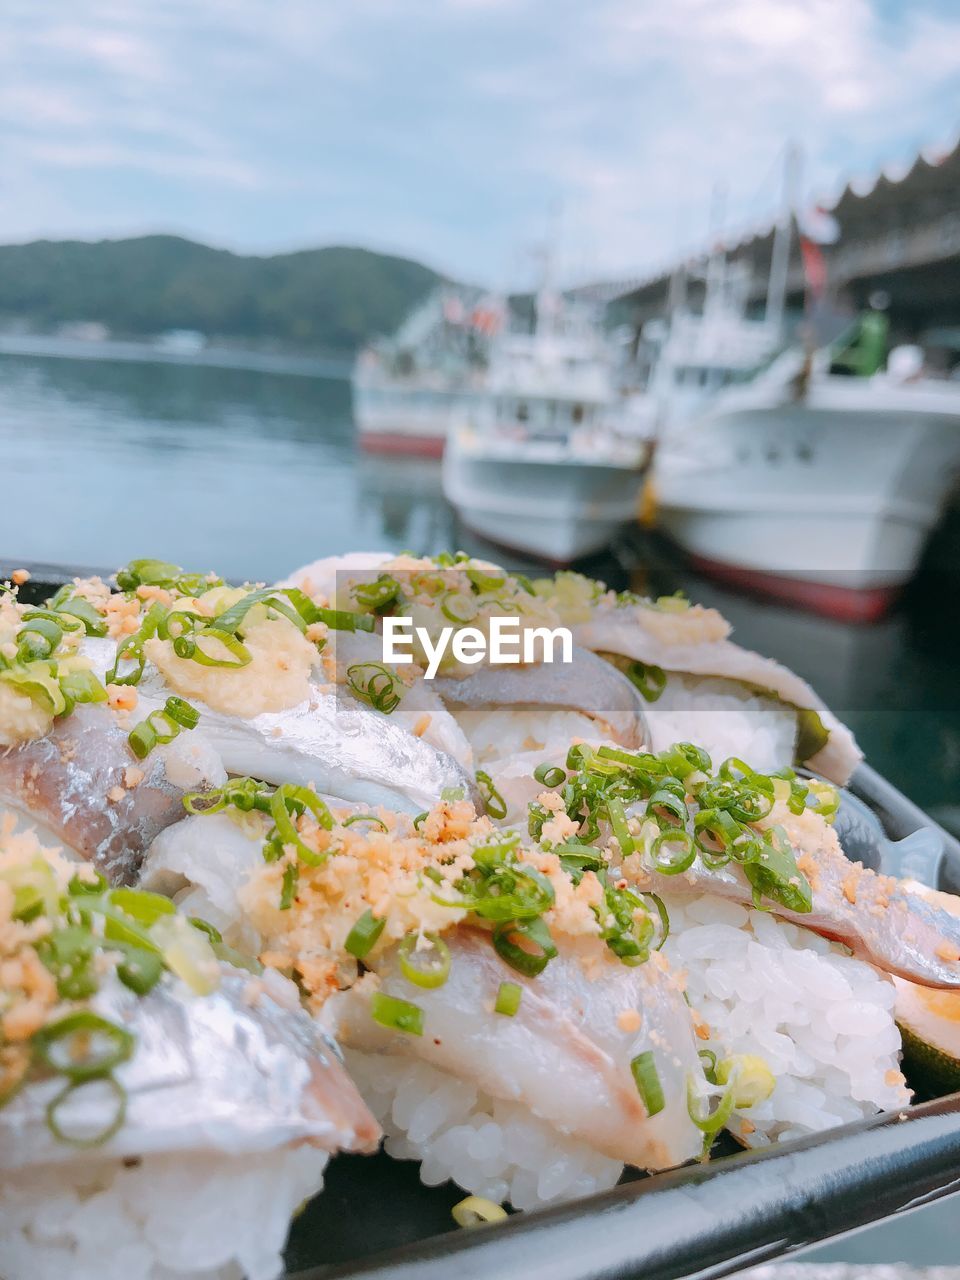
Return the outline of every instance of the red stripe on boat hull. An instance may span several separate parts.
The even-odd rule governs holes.
[[[419,436],[400,433],[377,433],[365,432],[358,435],[359,446],[364,452],[397,455],[406,455],[438,458],[442,456],[446,438],[442,436]]]
[[[864,623],[876,621],[887,613],[898,597],[902,588],[898,586],[863,588],[845,587],[837,584],[816,582],[794,576],[736,566],[691,553],[689,557],[692,564],[706,574],[735,588],[783,601],[840,621]]]

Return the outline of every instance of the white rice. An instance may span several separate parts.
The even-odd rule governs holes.
[[[652,751],[660,751],[679,741],[694,742],[708,751],[715,765],[732,756],[738,756],[759,772],[774,771],[793,763],[797,733],[797,715],[794,709],[771,698],[756,694],[736,682],[719,678],[682,675],[671,673],[660,697],[646,707],[646,718],[650,730]]]
[[[693,1007],[711,1028],[712,1038],[701,1045],[722,1057],[734,1052],[763,1056],[778,1081],[771,1098],[741,1115],[756,1132],[740,1133],[751,1146],[810,1134],[906,1104],[910,1100],[899,1075],[900,1034],[894,1020],[895,989],[891,980],[829,941],[771,915],[711,896],[665,899],[672,929],[664,950],[674,967],[687,973],[687,995]]]
[[[763,1056],[778,1080],[772,1096],[764,1103],[734,1115],[730,1127],[749,1145],[759,1146],[814,1133],[904,1105],[909,1099],[899,1077],[900,1036],[893,1017],[894,989],[891,981],[835,944],[766,913],[708,896],[667,900],[672,930],[664,950],[676,969],[685,971],[689,1001],[713,1032],[701,1045],[721,1058],[735,1052]],[[623,1166],[533,1116],[521,1103],[494,1100],[466,1081],[412,1059],[347,1051],[347,1066],[386,1135],[385,1150],[395,1158],[420,1160],[422,1182],[432,1186],[451,1179],[469,1192],[524,1210],[601,1191],[617,1183]]]
[[[7,1280],[176,1280],[276,1280],[283,1272],[282,1254],[291,1220],[299,1205],[318,1189],[328,1154],[309,1146],[243,1157],[170,1154],[147,1156],[134,1168],[106,1160],[34,1168],[0,1179],[0,1274]]]
[[[561,762],[566,756],[570,743],[575,740],[596,738],[602,731],[596,720],[578,711],[545,707],[500,706],[488,708],[455,708],[456,719],[473,749],[476,763],[481,766],[497,760],[505,760],[523,752],[543,750],[554,753]]]
[[[467,1191],[522,1210],[553,1202],[579,1198],[616,1185],[624,1165],[593,1150],[586,1142],[562,1134],[534,1116],[521,1104],[492,1099],[468,1083],[425,1063],[401,1057],[381,1056],[346,1050],[347,1067],[386,1135],[385,1149],[393,1158],[421,1160],[420,1180],[433,1187],[451,1179]]]
[[[796,710],[771,698],[756,694],[736,682],[720,678],[671,674],[657,702],[645,704],[645,715],[650,732],[649,750],[660,751],[679,741],[691,741],[706,748],[716,765],[731,756],[739,756],[758,771],[774,771],[793,763],[797,736]],[[476,763],[482,766],[533,750],[551,753],[562,762],[572,741],[581,739],[592,740],[605,735],[604,724],[580,711],[536,706],[490,707],[486,708],[454,708],[455,719],[472,747]]]

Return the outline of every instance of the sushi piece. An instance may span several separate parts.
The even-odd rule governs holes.
[[[413,684],[419,691],[425,685],[449,709],[471,749],[473,764],[484,768],[524,750],[566,745],[573,737],[611,738],[625,746],[640,746],[647,737],[643,701],[633,684],[581,647],[572,647],[568,661],[543,661],[545,650],[532,646],[536,661],[475,667],[458,661],[448,646],[434,675]],[[377,620],[388,614],[408,617],[436,640],[443,628],[470,628],[489,638],[492,619],[508,617],[518,619],[516,650],[520,654],[520,637],[536,628],[555,629],[560,623],[554,611],[523,578],[511,577],[496,565],[461,555],[420,558],[371,553],[317,561],[294,572],[287,582],[308,592],[317,602],[335,600],[339,607],[367,609]],[[348,650],[376,648],[378,641],[373,636],[343,634],[335,643]],[[429,671],[430,656],[418,641],[412,648],[418,672]],[[404,667],[393,669],[401,708],[409,700],[400,681]]]
[[[569,571],[533,582],[491,564],[448,553],[429,560],[369,553],[318,561],[295,571],[287,581],[357,607],[367,598],[378,615],[399,611],[427,623],[431,614],[468,619],[473,626],[490,614],[515,615],[571,628],[576,645],[595,652],[626,674],[644,699],[648,746],[660,751],[676,740],[697,739],[719,758],[737,754],[770,771],[796,763],[805,764],[835,782],[845,783],[863,757],[853,738],[806,682],[778,663],[731,642],[729,625],[718,612],[672,596],[655,601],[607,590],[605,585]],[[568,737],[596,738],[598,727],[568,718]],[[481,748],[497,735],[483,722],[478,740]],[[602,702],[593,705],[593,718],[603,714]],[[571,711],[585,711],[575,699]],[[478,737],[472,725],[467,736]]]
[[[81,651],[88,629],[93,637],[107,625],[88,602],[59,594],[48,608],[32,609],[22,605],[10,593],[0,593],[0,809],[40,825],[52,842],[69,847],[77,856],[91,860],[113,880],[132,880],[145,849],[164,825],[183,816],[180,798],[184,788],[218,784],[225,776],[218,758],[182,740],[165,746],[140,765],[111,706],[108,693]],[[91,638],[89,644],[108,643]]]
[[[291,1218],[301,1203],[320,1189],[328,1156],[337,1149],[371,1150],[380,1132],[344,1070],[335,1046],[300,1009],[296,991],[275,972],[258,977],[217,961],[214,944],[165,899],[131,889],[111,890],[89,867],[72,864],[8,822],[0,827],[0,1274],[7,1280],[123,1277],[273,1280],[283,1272],[281,1255]]]
[[[760,1147],[817,1133],[886,1111],[899,1111],[912,1100],[901,1066],[901,1035],[894,1010],[896,981],[831,940],[767,911],[710,894],[681,894],[666,890],[661,894],[672,926],[663,951],[674,969],[686,975],[686,995],[696,1013],[699,1049],[721,1062],[733,1056],[761,1060],[776,1082],[771,1091],[746,1111],[734,1106],[726,1126],[744,1146]]]
[[[44,736],[0,753],[0,807],[40,826],[51,842],[64,845],[78,856],[91,861],[113,882],[132,883],[146,849],[165,826],[183,817],[182,795],[187,788],[218,785],[227,778],[216,752],[183,738],[161,747],[142,763],[131,753],[127,733],[105,705],[83,705],[55,723]]]
[[[129,705],[124,722],[148,753],[159,739],[152,726],[178,731],[170,722],[170,700],[192,720],[190,739],[208,745],[230,774],[257,776],[269,781],[297,781],[346,800],[365,799],[415,811],[432,802],[447,788],[473,789],[472,778],[457,761],[371,707],[365,706],[322,679],[321,649],[332,629],[321,618],[346,626],[345,614],[313,609],[304,596],[293,601],[268,589],[228,589],[214,586],[195,599],[157,587],[163,598],[116,593],[100,604],[106,613],[118,597],[134,610],[123,615],[129,626],[140,626],[117,639],[86,637],[80,651],[108,687],[126,689]],[[295,605],[317,620],[308,624]]]
[[[733,1087],[706,1083],[682,976],[658,952],[668,925],[657,898],[630,890],[599,866],[523,843],[518,833],[498,830],[466,801],[445,801],[415,821],[389,812],[331,813],[329,825],[302,817],[297,844],[278,847],[269,816],[248,810],[239,824],[218,811],[163,833],[147,861],[144,882],[174,892],[181,905],[212,902],[228,934],[256,946],[262,961],[295,978],[312,1010],[344,1043],[351,1069],[387,1133],[390,1154],[420,1160],[423,1180],[433,1183],[452,1177],[469,1191],[526,1208],[613,1185],[626,1165],[667,1168],[701,1154],[713,1104]]]
[[[677,744],[663,753],[631,754],[614,747],[574,747],[566,763],[573,771],[553,765],[539,775],[551,784],[531,807],[529,820],[540,830],[559,813],[573,838],[605,839],[629,881],[643,889],[710,894],[768,908],[776,914],[841,943],[878,968],[928,986],[960,989],[960,919],[911,892],[908,885],[848,860],[828,819],[840,804],[835,789],[799,779],[789,771],[779,777],[760,774],[734,758],[723,763],[715,773],[706,751],[692,744]]]
[[[740,755],[771,771],[798,762],[843,785],[863,758],[854,738],[805,681],[780,663],[739,646],[729,639],[730,626],[717,611],[672,596],[655,602],[625,593],[618,595],[578,575],[559,574],[553,585],[539,585],[554,601],[561,617],[568,617],[577,643],[599,654],[632,676],[647,698],[652,748],[658,751],[681,739],[702,741],[716,756]]]

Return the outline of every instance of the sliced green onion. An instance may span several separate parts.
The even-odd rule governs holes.
[[[652,860],[657,871],[667,875],[681,874],[691,867],[696,857],[697,852],[693,838],[687,831],[674,828],[669,828],[659,832],[652,842],[650,850]]]
[[[534,778],[548,788],[554,788],[563,784],[567,777],[566,770],[561,767],[545,763],[538,766],[534,771]]]
[[[352,592],[358,603],[365,609],[375,612],[382,612],[397,601],[401,593],[400,583],[393,577],[387,574],[380,574],[376,582],[363,582],[354,586]]]
[[[498,955],[511,967],[528,977],[536,977],[558,953],[547,925],[539,916],[531,920],[521,921],[514,920],[496,925],[492,937],[492,943]],[[516,943],[515,938],[520,938],[538,949],[533,951]]]
[[[669,772],[682,780],[692,773],[697,772],[709,773],[712,767],[711,758],[705,750],[691,743],[680,742],[674,744],[668,749],[660,753],[660,759]]]
[[[688,815],[685,800],[666,787],[659,787],[651,796],[647,805],[647,813],[657,824],[661,829],[683,827],[687,820]]]
[[[215,625],[195,631],[191,634],[183,634],[173,640],[174,653],[181,658],[191,660],[202,666],[213,668],[238,669],[250,664],[252,657],[251,653],[236,635],[220,629]],[[230,656],[225,658],[201,647],[201,641],[209,641],[224,648]]]
[[[715,1052],[707,1049],[700,1049],[698,1054],[703,1066],[704,1075],[708,1082],[714,1085],[718,1083],[716,1075],[717,1063],[717,1056]]]
[[[350,816],[341,822],[342,826],[347,827],[359,822],[369,822],[378,825],[381,830],[385,832],[389,829],[385,821],[373,813],[359,813]]]
[[[656,665],[634,661],[629,664],[625,673],[646,701],[652,703],[657,701],[663,693],[667,683],[667,675],[665,671]]]
[[[117,976],[129,989],[140,995],[145,995],[154,988],[162,976],[164,969],[163,959],[153,952],[141,947],[128,946],[120,943],[112,944],[123,952],[123,958],[117,966]]]
[[[200,715],[190,704],[179,698],[169,697],[162,710],[154,710],[128,734],[128,742],[137,759],[144,759],[157,745],[169,743],[179,735],[181,728],[193,729],[199,721]]]
[[[522,988],[518,983],[506,982],[500,982],[494,1007],[496,1013],[510,1017],[515,1016],[520,1006],[522,997]]]
[[[175,696],[169,696],[166,701],[164,711],[173,721],[183,728],[192,729],[196,727],[200,719],[199,711],[183,699]]]
[[[122,591],[134,591],[139,585],[151,585],[169,589],[175,587],[183,571],[180,566],[167,562],[146,558],[132,560],[115,575],[118,588]]]
[[[480,594],[494,592],[506,584],[506,578],[502,575],[491,575],[482,570],[474,568],[468,568],[465,572],[475,591]]]
[[[302,840],[291,815],[299,815],[309,810],[319,826],[328,830],[332,829],[334,819],[324,801],[314,792],[308,788],[284,783],[270,796],[269,811],[276,827],[267,840],[268,845],[292,846],[302,862],[309,866],[318,866],[327,860],[328,852],[319,852],[311,848]]]
[[[288,863],[284,869],[282,877],[282,885],[279,910],[289,910],[292,906],[296,896],[299,878],[299,865],[295,863]]]
[[[606,806],[609,820],[623,857],[627,857],[634,852],[636,846],[634,838],[630,833],[624,808],[622,801],[614,797],[609,797],[606,802]]]
[[[33,1044],[40,1057],[52,1069],[77,1083],[105,1076],[117,1066],[131,1057],[135,1046],[135,1038],[131,1033],[88,1009],[66,1015],[55,1022],[47,1025],[34,1035]]]
[[[132,685],[138,684],[145,667],[146,660],[143,649],[146,641],[157,635],[160,626],[167,616],[167,610],[158,602],[154,602],[143,617],[138,631],[122,640],[118,644],[112,667],[105,673],[105,684]],[[137,664],[134,670],[124,675],[119,674],[120,663],[130,661]]]
[[[690,1120],[709,1138],[716,1134],[727,1124],[734,1107],[735,1092],[733,1084],[728,1085],[717,1106],[704,1117],[701,1113],[700,1099],[692,1076],[687,1079],[687,1107]]]
[[[349,666],[346,673],[348,684],[358,698],[367,702],[377,710],[389,714],[399,706],[402,696],[397,692],[400,682],[395,673],[382,663],[368,662]]]
[[[18,660],[25,663],[37,660],[43,660],[51,657],[63,639],[63,627],[56,621],[39,613],[30,614],[17,634],[16,639]]]
[[[362,960],[369,954],[381,935],[386,924],[386,917],[375,918],[368,908],[358,919],[348,934],[344,945],[347,952]]]
[[[60,614],[64,614],[77,619],[83,626],[87,636],[104,637],[107,633],[107,622],[97,611],[90,601],[79,595],[75,595],[55,606],[55,611]]]
[[[48,1127],[57,1140],[81,1149],[91,1149],[103,1145],[113,1137],[122,1126],[126,1115],[127,1095],[122,1086],[111,1076],[79,1082],[71,1080],[62,1091],[55,1096],[47,1106],[45,1114]],[[91,1135],[69,1131],[61,1117],[61,1111],[77,1093],[84,1089],[101,1091],[109,1088],[114,1100],[114,1111],[108,1123],[99,1131]]]
[[[467,624],[477,617],[478,607],[474,596],[462,592],[451,591],[440,602],[441,611],[444,617],[456,623]]]
[[[207,921],[199,917],[189,917],[187,922],[202,933],[214,944],[219,944],[223,942],[223,937],[219,930]]]
[[[422,1009],[414,1003],[385,994],[377,991],[371,998],[370,1009],[372,1018],[381,1025],[408,1034],[422,1036],[424,1027],[424,1014]]]
[[[755,860],[744,863],[744,874],[753,888],[755,901],[764,896],[776,901],[789,910],[802,914],[812,912],[812,892],[809,882],[799,869],[793,852],[782,828],[776,827],[765,832],[759,857]]]
[[[743,833],[743,829],[731,815],[722,809],[708,808],[695,813],[693,824],[694,839],[698,849],[710,854],[729,853],[734,843]]]
[[[314,610],[315,615],[314,620],[324,623],[330,630],[373,632],[375,625],[375,620],[372,615],[348,611],[318,607]]]
[[[175,905],[170,899],[160,894],[140,889],[119,887],[110,891],[109,900],[112,905],[118,908],[131,919],[149,928],[162,917],[175,915]]]
[[[630,1067],[634,1080],[647,1114],[651,1118],[663,1110],[665,1106],[665,1098],[653,1052],[648,1050],[631,1059]]]
[[[438,988],[446,983],[451,967],[451,954],[449,948],[437,934],[429,933],[425,937],[432,943],[432,951],[416,952],[417,935],[409,934],[402,942],[399,949],[400,968],[405,978],[413,984],[426,989]],[[420,956],[424,963],[414,963],[413,958],[415,954]]]
[[[485,771],[477,770],[475,776],[477,784],[487,812],[495,820],[505,819],[507,812],[507,806],[502,796],[497,789],[490,775]]]

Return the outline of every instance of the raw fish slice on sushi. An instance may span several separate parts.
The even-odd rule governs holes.
[[[291,1219],[304,1200],[320,1191],[325,1164],[336,1149],[370,1150],[378,1143],[379,1129],[342,1066],[336,1046],[300,1008],[296,990],[277,973],[242,972],[218,960],[216,940],[161,897],[130,888],[113,889],[90,867],[68,861],[7,821],[0,828],[0,1001],[4,1021],[0,1050],[0,1273],[8,1280],[121,1277],[273,1280],[282,1274],[282,1253]]]
[[[777,775],[762,774],[734,757],[715,770],[707,752],[692,743],[679,743],[660,753],[628,753],[617,747],[576,745],[562,764],[544,762],[535,774],[545,787],[528,812],[533,832],[561,828],[574,842],[600,843],[632,884],[649,890],[709,894],[760,907],[842,944],[879,969],[930,986],[960,989],[960,920],[913,892],[908,884],[847,859],[831,823],[840,801],[834,787],[784,771]]]
[[[91,860],[113,880],[132,880],[144,851],[162,827],[182,816],[183,789],[220,783],[226,776],[217,757],[183,740],[166,745],[141,762],[132,751],[121,722],[124,713],[119,701],[106,688],[83,651],[84,645],[109,643],[95,638],[107,629],[107,622],[88,601],[64,589],[41,609],[20,604],[13,593],[0,593],[0,811],[11,812],[42,828],[53,843],[64,845],[81,858]]]
[[[500,580],[490,599],[501,614],[519,613],[571,627],[576,644],[601,655],[631,678],[645,699],[650,745],[661,750],[674,741],[695,738],[719,758],[734,754],[752,759],[758,767],[770,770],[802,763],[838,784],[845,783],[863,757],[852,736],[805,681],[779,663],[738,646],[729,639],[730,626],[717,611],[674,597],[649,600],[630,592],[614,593],[598,582],[569,571],[532,582],[485,562],[469,561],[463,554],[437,556],[432,562],[372,553],[317,562],[296,571],[289,579],[307,589],[340,590],[342,599],[376,598],[377,584],[416,581],[416,575],[445,568],[452,575],[465,565],[479,582]],[[418,602],[421,617],[445,598],[438,593]],[[597,732],[582,724],[568,736],[595,737]],[[465,593],[459,586],[452,594],[458,612]],[[381,615],[395,609],[393,600],[375,606]]]
[[[75,587],[114,635],[85,637],[80,651],[94,672],[115,693],[135,753],[147,760],[156,746],[188,728],[191,741],[208,745],[228,773],[299,782],[345,798],[370,800],[415,811],[432,802],[448,787],[472,787],[472,781],[462,765],[382,712],[339,691],[323,667],[330,635],[369,625],[363,614],[314,606],[302,593],[268,588],[228,588],[221,583],[176,576],[176,566],[139,561],[117,575],[123,590],[113,592],[95,580],[78,581]]]
[[[549,598],[558,615],[570,625],[577,643],[597,653],[627,672],[646,695],[652,747],[662,749],[679,739],[701,741],[718,757],[736,755],[753,760],[759,768],[773,769],[800,763],[841,785],[847,781],[863,757],[853,737],[806,682],[778,662],[741,647],[729,639],[731,627],[717,610],[690,603],[679,596],[652,601],[629,592],[617,593],[576,573],[562,573],[534,585]]]
[[[221,794],[198,797],[199,813],[160,838],[145,866],[146,883],[175,891],[180,904],[214,902],[226,934],[256,948],[262,961],[295,978],[313,1012],[344,1042],[350,1068],[387,1132],[389,1153],[418,1160],[428,1183],[452,1178],[470,1191],[527,1208],[613,1185],[626,1164],[647,1169],[666,1168],[702,1154],[706,1138],[723,1125],[734,1099],[745,1109],[758,1098],[745,1091],[738,1059],[730,1059],[726,1084],[709,1084],[701,1068],[694,1016],[684,997],[682,976],[658,953],[670,924],[657,896],[631,890],[601,868],[529,843],[477,816],[469,800],[447,800],[415,819],[383,810],[302,815],[285,835],[275,825],[275,804],[234,813],[229,784]]]
[[[574,737],[610,737],[627,747],[638,746],[647,738],[643,701],[634,685],[582,647],[570,646],[566,653],[534,633],[554,631],[561,623],[550,604],[536,594],[527,579],[507,574],[497,566],[461,554],[434,557],[388,556],[373,553],[318,561],[297,571],[287,580],[325,602],[335,599],[338,607],[363,610],[380,627],[385,616],[409,618],[413,626],[427,633],[436,652],[443,630],[476,630],[489,645],[494,619],[516,619],[516,638],[510,642],[517,655],[512,663],[490,663],[485,658],[476,665],[458,660],[450,643],[436,659],[425,641],[414,639],[411,649],[416,671],[427,678],[411,682],[418,691],[425,685],[448,708],[472,750],[474,764],[483,767],[523,750],[565,744]],[[348,650],[370,647],[371,636],[339,636],[337,645]],[[404,691],[404,665],[392,669],[399,706],[411,695]],[[523,637],[530,638],[528,662]]]

